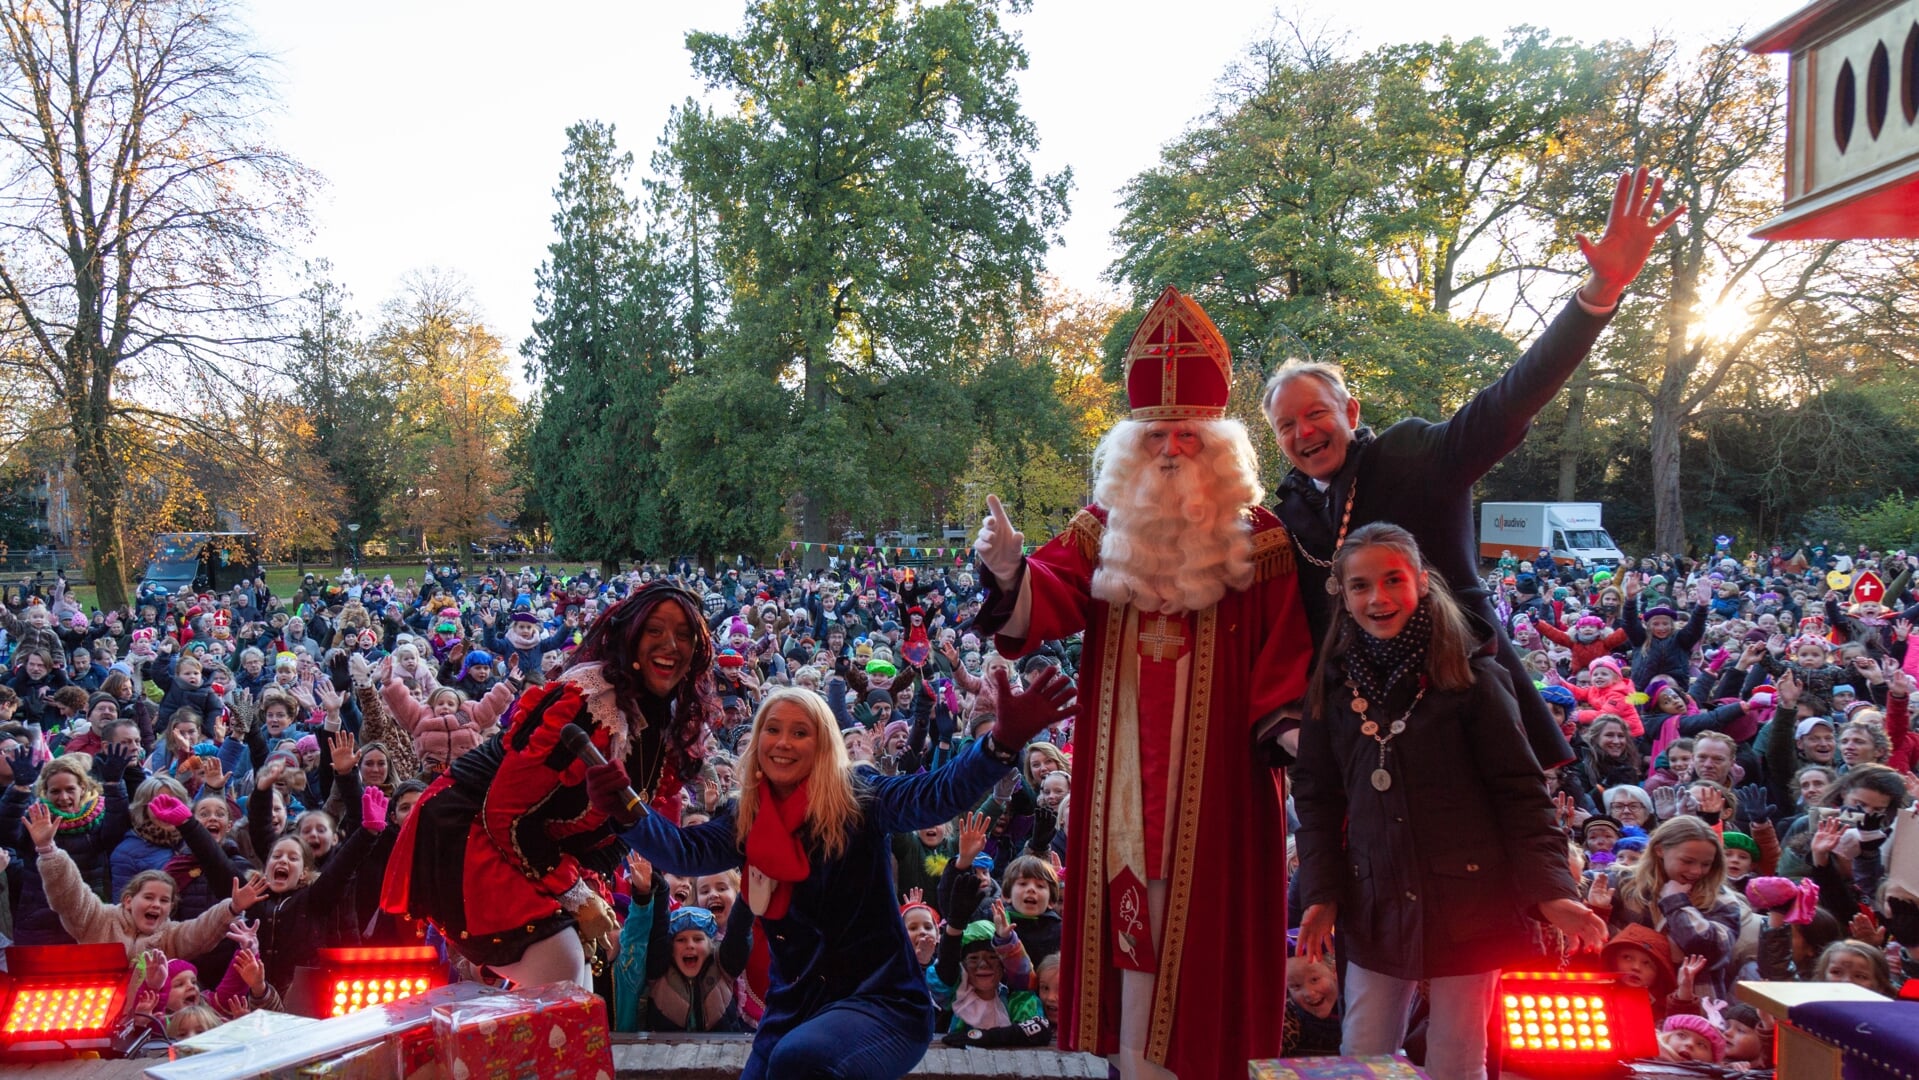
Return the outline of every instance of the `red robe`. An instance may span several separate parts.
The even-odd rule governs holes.
[[[1280,1056],[1286,947],[1286,832],[1281,781],[1254,748],[1255,723],[1304,695],[1312,651],[1287,531],[1269,511],[1252,509],[1256,580],[1244,592],[1230,592],[1211,609],[1171,619],[1179,641],[1171,646],[1156,615],[1142,615],[1134,636],[1141,672],[1138,682],[1139,766],[1150,877],[1164,880],[1168,896],[1154,963],[1156,976],[1146,1056],[1186,1080],[1243,1075],[1248,1060]],[[1062,942],[1061,1047],[1104,1055],[1118,1052],[1120,987],[1112,922],[1116,908],[1102,866],[1104,809],[1109,799],[1126,611],[1090,595],[1106,514],[1097,505],[1077,514],[1067,530],[1028,556],[1025,572],[1032,605],[1025,638],[997,637],[1001,653],[1018,657],[1028,645],[1084,631],[1067,867],[1067,920]],[[1170,679],[1146,675],[1147,662],[1158,653],[1190,657],[1183,749],[1176,762],[1157,750],[1171,740]]]

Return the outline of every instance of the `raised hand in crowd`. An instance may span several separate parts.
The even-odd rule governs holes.
[[[960,825],[957,858],[960,866],[969,867],[974,859],[984,850],[986,838],[991,825],[991,819],[985,814],[975,811],[965,816]]]

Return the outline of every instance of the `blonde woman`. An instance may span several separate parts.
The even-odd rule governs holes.
[[[625,797],[626,775],[616,763],[588,770],[587,784],[595,807],[630,825],[622,838],[663,872],[684,876],[715,874],[745,866],[745,901],[759,918],[772,952],[771,988],[743,1080],[824,1076],[866,1078],[901,1077],[919,1062],[932,1038],[934,1013],[893,894],[890,835],[932,827],[962,813],[1014,767],[1026,740],[1073,712],[1072,682],[1049,668],[1016,693],[1001,670],[988,685],[997,705],[995,727],[942,768],[927,773],[887,777],[850,761],[827,704],[816,694],[795,688],[775,689],[761,704],[739,765],[740,797],[704,825],[682,829],[651,813],[634,821]]]

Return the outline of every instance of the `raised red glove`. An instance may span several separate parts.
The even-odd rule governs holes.
[[[586,774],[586,786],[590,805],[622,826],[630,825],[641,817],[645,809],[630,802],[630,781],[622,765],[615,761],[589,767]]]
[[[1044,666],[1029,680],[1023,691],[1012,690],[1005,668],[996,668],[989,678],[996,705],[996,722],[992,732],[995,743],[1005,750],[1016,750],[1051,725],[1072,716],[1076,707],[1076,689],[1072,680],[1051,666]]]

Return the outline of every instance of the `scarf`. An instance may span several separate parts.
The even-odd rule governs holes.
[[[63,812],[47,803],[48,809],[56,825],[57,832],[63,834],[90,830],[98,823],[104,812],[104,800],[100,795],[94,795],[87,800],[80,809],[70,814]]]
[[[810,862],[797,834],[804,821],[808,803],[808,783],[802,783],[784,797],[775,794],[769,785],[763,786],[761,805],[747,836],[745,867],[748,873],[748,900],[755,914],[767,919],[780,919],[786,915],[794,884],[810,875]]]
[[[1388,695],[1406,675],[1423,671],[1433,628],[1430,599],[1423,598],[1399,634],[1390,638],[1378,638],[1362,630],[1357,631],[1348,655],[1347,673],[1362,696],[1375,703],[1385,703]]]

